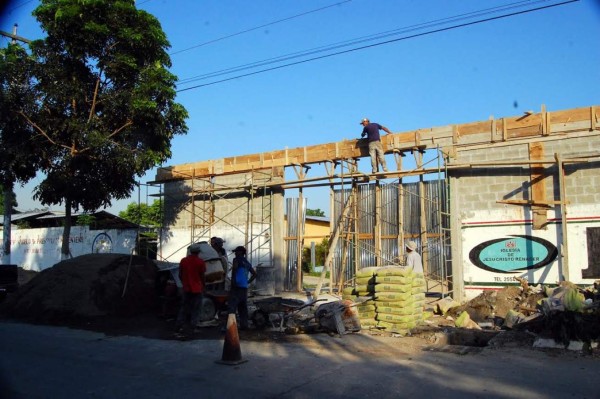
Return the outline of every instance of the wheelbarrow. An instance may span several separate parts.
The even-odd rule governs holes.
[[[228,291],[222,290],[207,290],[204,294],[202,305],[202,309],[200,319],[201,322],[206,322],[215,320],[217,317],[219,312],[226,310],[227,308]]]
[[[252,314],[251,319],[257,329],[262,329],[270,325],[281,332],[296,333],[301,331],[306,332],[311,329],[311,322],[315,328],[314,321],[315,317],[314,312],[305,312],[304,310],[312,307],[318,302],[325,301],[325,299],[312,300],[307,302],[296,299],[277,297],[271,297],[253,301],[253,304],[256,309]]]

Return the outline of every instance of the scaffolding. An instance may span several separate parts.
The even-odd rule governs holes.
[[[468,148],[487,148],[492,145],[514,142],[531,142],[578,132],[583,128],[593,132],[599,129],[595,106],[549,113],[544,106],[539,114],[529,112],[524,116],[505,118],[405,132],[381,136],[384,152],[395,157],[397,170],[380,174],[364,174],[359,171],[358,161],[369,156],[366,146],[359,139],[206,161],[158,169],[155,183],[166,185],[160,194],[164,196],[166,226],[182,225],[190,229],[190,241],[208,238],[221,226],[227,225],[241,235],[255,256],[252,262],[278,266],[282,274],[279,281],[285,290],[298,290],[302,288],[300,280],[307,190],[316,187],[329,187],[331,224],[330,248],[325,266],[330,269],[329,290],[333,292],[352,282],[355,272],[364,266],[403,265],[406,240],[415,240],[420,247],[428,283],[428,290],[449,296],[455,288],[452,255],[454,245],[450,237],[455,225],[451,212],[449,174],[473,169],[475,164],[461,165],[453,161],[458,151]],[[288,230],[283,231],[284,206],[274,199],[289,189],[298,189],[299,195],[285,206]],[[326,176],[308,177],[308,172],[313,164],[324,164]],[[416,168],[403,171],[403,158],[410,153],[415,159]],[[284,181],[285,168],[294,168],[296,180]],[[432,160],[423,163],[423,155],[434,151],[438,154]],[[190,215],[190,225],[181,222],[183,212]],[[534,206],[540,201],[518,203],[512,201],[515,205]],[[407,177],[414,177],[418,181],[407,183]],[[239,214],[245,214],[244,223],[240,223]],[[559,159],[555,161],[561,168],[564,160]]]

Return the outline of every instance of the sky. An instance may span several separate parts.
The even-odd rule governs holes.
[[[164,166],[334,142],[361,137],[360,120],[365,116],[397,133],[418,129],[487,120],[492,115],[498,118],[522,115],[527,110],[538,112],[544,103],[548,111],[600,105],[600,0],[559,1],[551,0],[463,0],[459,1],[375,0],[140,0],[137,6],[158,18],[171,44],[172,71],[179,79],[177,101],[189,112],[188,134],[172,140],[172,157]],[[40,2],[36,0],[13,0],[1,11],[0,30],[10,32],[18,22],[18,35],[32,40],[44,36],[31,12]],[[154,168],[139,180],[141,184],[129,200],[117,201],[107,210],[116,214],[132,202],[152,202],[159,187],[146,185],[157,176]],[[32,189],[42,181],[40,176],[16,191],[19,211],[45,207],[32,200]],[[327,189],[305,190],[309,208],[328,211],[329,201]],[[308,177],[325,176],[324,170],[317,165],[308,172]],[[359,162],[360,170],[371,168],[368,158]],[[295,181],[293,170],[288,170],[285,177]],[[0,46],[7,46],[8,39],[0,38]],[[394,165],[390,154],[386,163]],[[292,190],[285,197],[298,195]]]

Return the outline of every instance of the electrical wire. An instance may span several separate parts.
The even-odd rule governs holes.
[[[285,55],[254,62],[209,73],[179,80],[178,84],[186,84],[197,81],[254,68],[301,57],[333,50],[345,47],[413,31],[429,27],[439,26],[445,23],[455,22],[473,17],[485,15],[496,12],[505,11],[523,6],[525,4],[534,4],[550,1],[548,0],[526,0],[517,2],[449,17],[383,32],[314,48],[287,54]]]
[[[332,4],[316,9],[305,12],[289,17],[251,28],[235,33],[228,35],[215,39],[184,49],[169,53],[170,55],[174,55],[194,49],[210,44],[233,37],[269,26],[273,25],[293,19],[323,10],[346,3],[353,0],[345,0],[340,2]]]
[[[182,92],[221,83],[240,78],[267,72],[331,57],[352,52],[363,50],[388,44],[424,36],[474,25],[524,14],[551,8],[565,5],[571,3],[577,2],[580,0],[569,0],[563,2],[505,14],[497,16],[481,19],[475,21],[462,23],[447,27],[414,34],[369,45],[363,46],[307,59],[289,63],[239,75],[207,83],[180,89],[176,92]]]

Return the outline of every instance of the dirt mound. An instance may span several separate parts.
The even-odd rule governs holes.
[[[9,317],[33,322],[50,323],[59,323],[70,320],[91,318],[110,315],[125,316],[143,313],[155,309],[157,300],[155,286],[157,267],[151,260],[143,257],[118,254],[90,254],[63,261],[39,273],[1,304],[0,313]]]
[[[451,317],[457,318],[464,310],[469,314],[470,318],[476,322],[480,322],[491,319],[495,317],[505,318],[509,310],[513,310],[521,312],[525,310],[535,310],[537,302],[545,296],[541,293],[523,293],[523,289],[519,286],[508,286],[496,291],[486,291],[481,294],[464,305],[452,308],[448,313]]]

